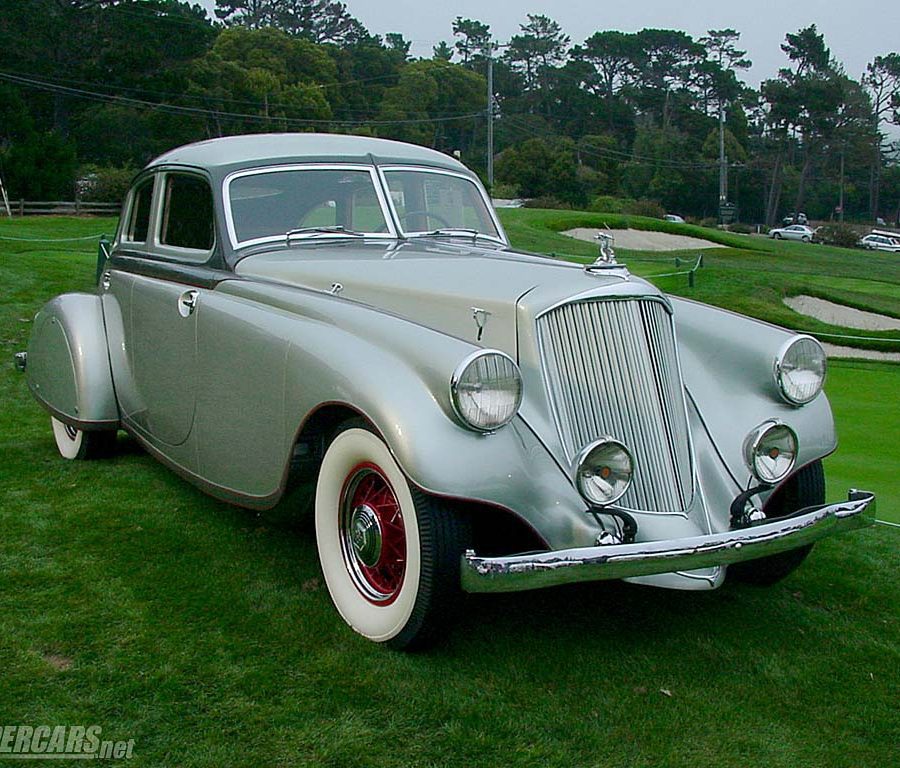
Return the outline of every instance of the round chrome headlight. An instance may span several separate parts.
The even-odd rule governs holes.
[[[775,360],[774,371],[776,382],[784,399],[795,405],[801,405],[810,402],[820,393],[824,384],[827,365],[825,352],[819,342],[810,336],[798,335],[789,340],[780,350]]]
[[[517,413],[521,404],[523,391],[521,374],[515,361],[504,353],[494,350],[480,350],[465,358],[457,368],[452,377],[450,386],[453,408],[464,424],[477,431],[491,432],[507,424]]]
[[[575,478],[576,488],[584,499],[591,505],[602,506],[612,504],[624,495],[631,483],[634,469],[634,463],[631,453],[624,444],[612,438],[604,437],[590,444],[579,454],[575,464]]]
[[[759,426],[748,436],[745,446],[747,463],[758,480],[767,484],[774,484],[785,478],[792,471],[796,460],[798,444],[796,433],[789,426],[777,421],[768,421]]]

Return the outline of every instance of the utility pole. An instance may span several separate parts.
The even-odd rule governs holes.
[[[720,217],[722,208],[728,201],[728,173],[727,158],[725,152],[725,113],[720,98],[719,109],[719,193]]]
[[[492,193],[494,182],[494,144],[493,131],[494,109],[493,78],[493,55],[494,47],[492,42],[488,47],[487,65],[487,175],[489,192]]]
[[[842,224],[844,220],[844,164],[845,156],[843,143],[842,145],[840,159],[840,172],[839,195],[839,220]]]

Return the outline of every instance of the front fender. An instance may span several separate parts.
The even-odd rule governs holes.
[[[297,432],[306,419],[324,405],[341,404],[362,414],[378,429],[411,482],[427,492],[441,496],[480,502],[509,509],[535,529],[552,548],[592,544],[597,530],[573,486],[529,427],[519,418],[493,434],[479,434],[461,425],[452,412],[448,385],[455,367],[476,347],[470,343],[358,303],[310,291],[243,281],[230,281],[219,286],[217,291],[268,305],[290,322],[279,323],[289,342],[284,373],[285,430],[284,461],[289,460]]]
[[[27,350],[27,379],[30,390],[39,403],[54,416],[83,430],[116,428],[119,423],[119,413],[110,369],[103,315],[99,296],[85,293],[72,293],[59,296],[46,304],[36,315]]]
[[[745,488],[750,472],[743,455],[744,439],[752,429],[768,419],[779,419],[793,428],[798,436],[799,448],[796,466],[803,466],[834,451],[837,444],[833,418],[828,400],[823,393],[802,407],[791,406],[781,398],[773,373],[774,359],[781,345],[794,334],[778,327],[693,301],[670,297],[674,309],[679,353],[686,388],[712,441],[728,469],[739,485]]]

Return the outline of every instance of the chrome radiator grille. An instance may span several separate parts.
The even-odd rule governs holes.
[[[605,434],[621,440],[631,449],[635,460],[635,474],[632,485],[619,503],[628,508],[652,511],[682,511],[690,505],[693,489],[692,470],[687,421],[671,317],[663,303],[653,299],[614,299],[574,302],[557,307],[538,318],[537,327],[544,373],[562,444],[570,460],[587,444]]]

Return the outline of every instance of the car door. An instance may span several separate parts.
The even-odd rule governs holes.
[[[155,181],[152,211],[146,248],[114,254],[108,278],[109,291],[115,298],[122,317],[122,352],[113,368],[124,421],[162,451],[184,444],[191,432],[196,402],[197,317],[202,303],[201,291],[184,276],[191,274],[184,266],[204,264],[209,258],[214,246],[212,195],[207,180],[198,174],[179,171],[160,173]]]

